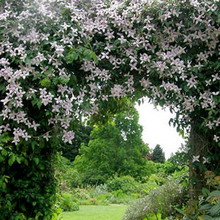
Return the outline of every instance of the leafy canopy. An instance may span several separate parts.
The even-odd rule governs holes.
[[[119,113],[112,117],[105,125],[99,125],[92,130],[91,139],[87,146],[83,143],[80,151],[80,155],[76,157],[74,162],[75,166],[84,177],[84,183],[90,183],[95,184],[104,182],[108,179],[116,174],[121,175],[130,175],[137,179],[141,179],[147,172],[145,157],[149,150],[148,146],[144,144],[141,138],[142,128],[138,123],[138,114],[134,107],[130,106],[129,111]]]

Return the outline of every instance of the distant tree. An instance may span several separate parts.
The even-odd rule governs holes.
[[[74,162],[75,166],[78,170],[83,176],[84,182],[93,184],[106,182],[105,181],[109,178],[116,174],[121,175],[129,175],[135,178],[135,179],[139,179],[146,174],[146,161],[145,157],[149,150],[147,145],[143,142],[141,138],[142,128],[138,123],[138,113],[132,106],[129,111],[123,112],[117,114],[113,117],[105,124],[96,126],[93,130],[91,134],[91,139],[87,145],[83,144],[80,150],[80,155],[76,157]]]
[[[154,149],[152,155],[152,161],[160,163],[164,163],[165,161],[165,155],[162,149],[159,144],[157,144]]]

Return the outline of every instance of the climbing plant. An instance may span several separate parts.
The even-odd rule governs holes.
[[[219,92],[220,78],[219,73],[220,5],[219,0],[167,0],[161,1],[147,0],[103,1],[45,0],[26,0],[22,1],[10,0],[3,0],[0,4],[0,136],[0,211],[2,219],[45,219],[56,218],[53,205],[55,200],[55,187],[53,175],[53,164],[57,143],[63,141],[71,144],[74,137],[74,130],[68,129],[76,127],[81,115],[87,116],[105,114],[124,97],[136,100],[147,95],[153,103],[163,106],[168,106],[177,116],[171,120],[178,130],[190,131],[189,150],[191,168],[190,172],[194,184],[191,190],[192,196],[196,196],[196,190],[202,185],[201,173],[207,169],[211,169],[218,172],[220,125],[219,108],[220,103]]]

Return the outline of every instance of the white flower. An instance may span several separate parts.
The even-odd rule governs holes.
[[[210,121],[205,125],[208,127],[210,128],[208,129],[212,129],[214,124]]]
[[[117,84],[115,85],[114,86],[111,90],[112,97],[118,97],[118,98],[123,96],[124,94],[123,87],[120,85]]]
[[[48,134],[50,133],[48,131],[47,133],[43,135],[43,139],[44,138],[47,140],[45,141],[50,141],[48,140],[52,137]]]
[[[208,163],[209,163],[209,159],[205,157],[203,157],[203,164]]]
[[[219,136],[215,135],[214,134],[213,140],[216,142],[220,141],[219,140]]]
[[[62,45],[56,45],[55,50],[55,51],[58,56],[58,57],[63,56],[64,48]]]
[[[192,162],[194,163],[195,162],[199,162],[200,155],[196,156],[193,156]]]

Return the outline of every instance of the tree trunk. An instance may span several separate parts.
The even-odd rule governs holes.
[[[189,141],[188,143],[190,148],[189,154],[190,156],[189,168],[190,180],[190,200],[196,200],[201,193],[202,188],[206,186],[206,181],[204,177],[204,172],[208,170],[214,171],[216,175],[218,175],[220,170],[219,167],[220,150],[217,146],[215,142],[213,140],[213,135],[211,131],[205,131],[205,129],[201,127],[201,125],[198,121],[194,121],[191,123],[191,127]],[[198,158],[199,162],[194,160]],[[208,159],[208,162],[206,162],[206,159]]]

